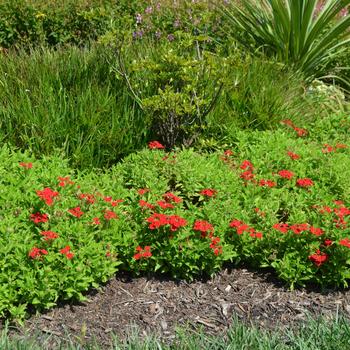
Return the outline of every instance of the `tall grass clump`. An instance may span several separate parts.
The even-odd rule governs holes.
[[[83,50],[71,47],[65,50],[34,49],[29,55],[23,51],[0,56],[0,127],[1,139],[23,149],[30,149],[37,155],[48,154],[57,148],[62,149],[74,165],[81,168],[90,166],[101,167],[112,163],[144,144],[147,136],[147,128],[138,108],[130,98],[123,85],[110,74],[109,63],[112,53],[96,46],[89,50]]]

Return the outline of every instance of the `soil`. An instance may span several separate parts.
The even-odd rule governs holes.
[[[216,335],[225,333],[232,322],[232,316],[244,321],[266,329],[290,327],[307,318],[308,314],[316,316],[332,317],[339,313],[350,316],[350,290],[319,290],[315,288],[290,290],[275,278],[274,274],[252,271],[246,268],[236,268],[226,269],[207,281],[195,281],[191,283],[156,277],[133,278],[126,274],[118,275],[98,290],[91,291],[87,295],[88,301],[80,303],[68,303],[62,304],[44,314],[34,315],[27,320],[23,328],[16,328],[10,332],[15,334],[29,332],[36,335],[38,342],[50,335],[51,348],[70,334],[71,338],[88,345],[93,339],[103,348],[109,348],[114,334],[124,340],[136,326],[140,337],[155,334],[164,342],[170,343],[174,340],[177,326],[195,330],[202,327],[206,333]]]

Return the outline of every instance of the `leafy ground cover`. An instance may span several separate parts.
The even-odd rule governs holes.
[[[347,144],[348,120],[342,115],[336,115],[303,128],[286,119],[276,131],[256,132],[237,131],[237,142],[224,152],[200,153],[190,149],[165,152],[160,142],[151,142],[148,148],[131,155],[105,173],[74,172],[57,156],[35,160],[25,153],[11,151],[5,146],[1,152],[1,230],[7,234],[2,235],[1,300],[1,315],[22,318],[31,307],[43,309],[52,307],[58,300],[71,298],[84,299],[82,292],[105,281],[119,269],[137,274],[155,272],[189,280],[199,276],[209,276],[218,271],[225,262],[246,263],[257,268],[272,267],[281,279],[292,287],[312,282],[324,286],[346,286],[349,278],[349,238],[347,220],[350,214],[349,199],[349,152]],[[335,134],[330,133],[326,126],[331,126]]]

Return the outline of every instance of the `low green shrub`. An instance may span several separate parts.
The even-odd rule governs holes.
[[[44,308],[52,307],[60,298],[83,298],[83,291],[106,280],[119,268],[136,274],[158,272],[189,280],[214,274],[227,262],[239,263],[244,262],[256,268],[273,268],[281,279],[293,287],[313,282],[322,286],[347,286],[350,275],[350,239],[348,229],[348,219],[350,215],[350,173],[347,166],[350,156],[347,140],[349,125],[344,117],[338,115],[302,129],[290,120],[285,120],[278,130],[261,132],[237,131],[237,142],[226,152],[198,153],[191,149],[166,152],[158,141],[150,142],[149,148],[129,156],[106,172],[73,172],[59,156],[35,160],[25,153],[13,152],[3,145],[0,155],[0,261],[1,269],[0,308],[1,316],[23,317],[29,307]],[[324,128],[331,126],[336,132],[331,138]]]

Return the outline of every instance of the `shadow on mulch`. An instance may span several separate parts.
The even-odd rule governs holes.
[[[93,339],[102,347],[109,347],[113,339],[112,334],[116,335],[121,339],[125,339],[136,325],[141,337],[153,334],[169,344],[175,337],[177,327],[203,328],[207,334],[217,335],[225,333],[232,323],[232,318],[236,317],[245,323],[252,323],[262,328],[269,329],[290,327],[307,318],[309,314],[331,318],[340,313],[346,316],[350,315],[350,290],[319,289],[314,286],[290,291],[276,276],[271,270],[256,271],[245,267],[236,268],[228,265],[222,271],[210,279],[197,280],[190,283],[157,275],[133,278],[129,273],[120,273],[99,289],[86,292],[87,302],[60,302],[57,307],[40,315],[32,315],[25,323],[23,328],[13,328],[9,334],[33,334],[38,331],[38,342],[49,334],[52,344],[52,348],[68,335],[84,343],[90,343]]]

